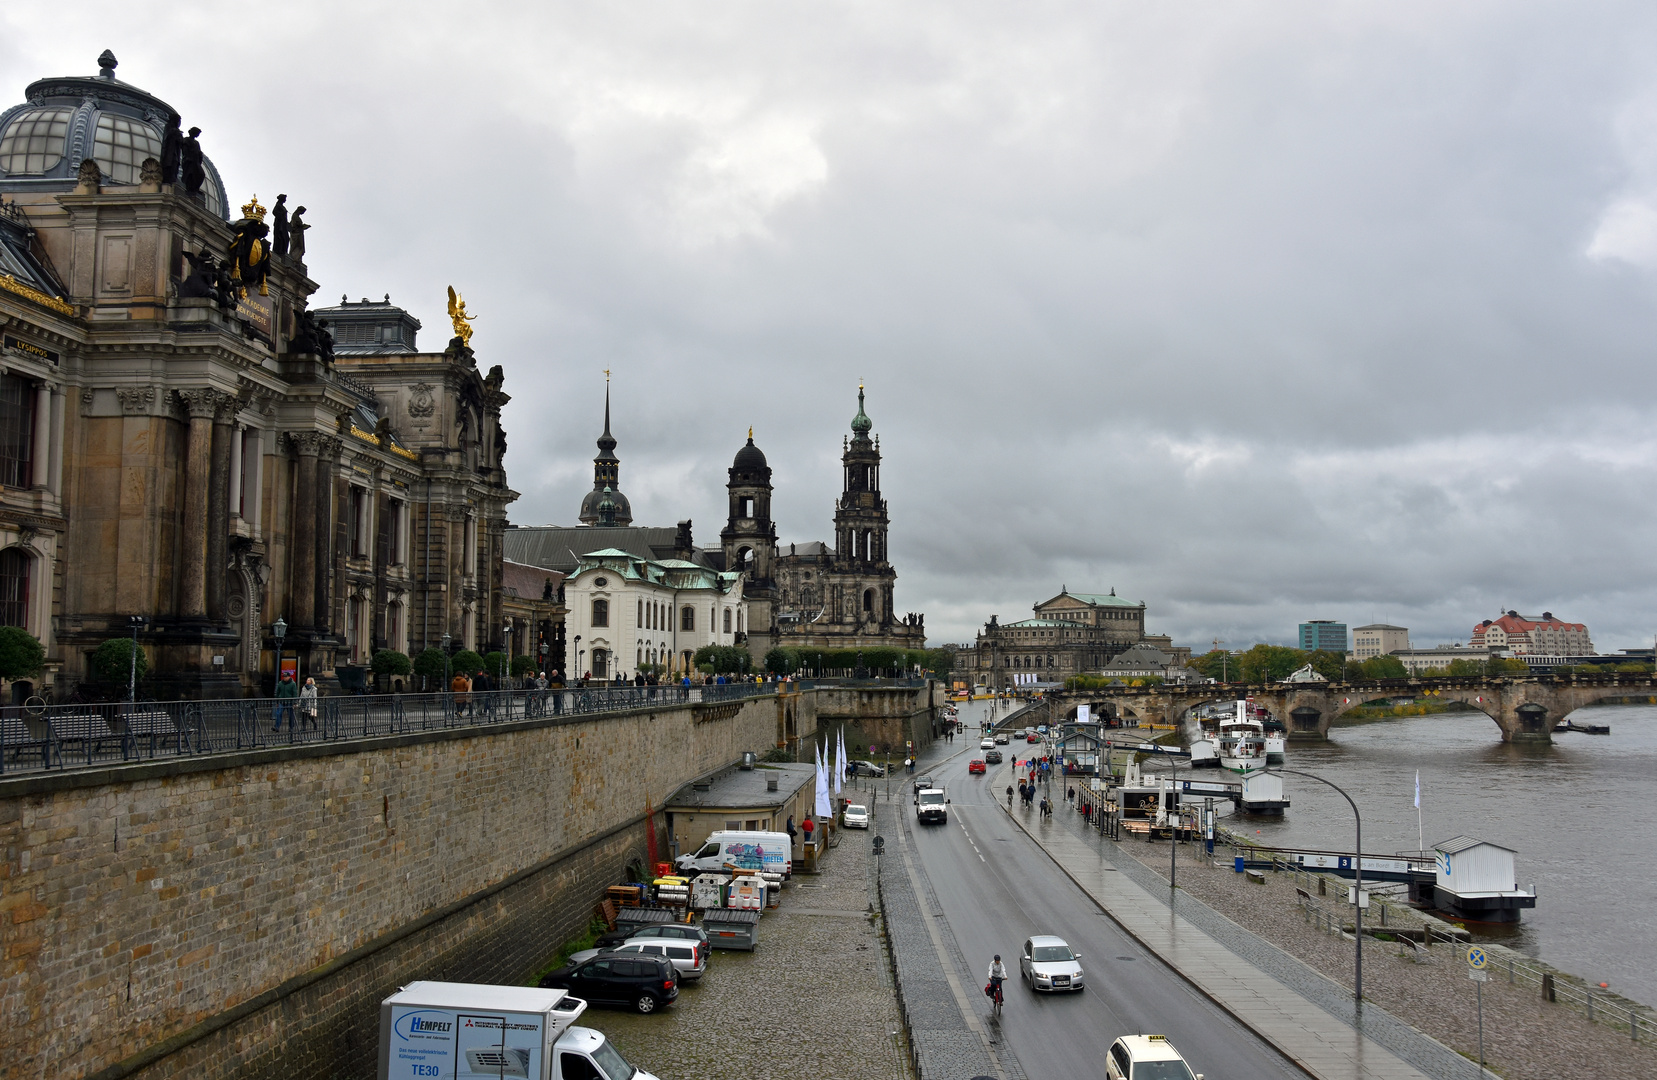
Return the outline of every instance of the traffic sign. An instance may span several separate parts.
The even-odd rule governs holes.
[[[1488,962],[1488,958],[1482,949],[1476,946],[1469,946],[1466,956],[1469,966],[1475,970],[1481,970],[1485,968]]]
[[[1489,972],[1482,969],[1470,969],[1469,976],[1470,980],[1481,983],[1489,980]]]

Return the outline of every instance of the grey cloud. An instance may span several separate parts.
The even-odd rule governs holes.
[[[614,370],[623,483],[641,521],[695,520],[705,542],[724,520],[723,473],[750,423],[777,472],[776,518],[785,541],[824,538],[839,482],[837,454],[862,376],[886,454],[901,609],[926,611],[933,640],[964,640],[993,611],[1010,618],[1059,588],[1110,588],[1148,602],[1152,624],[1188,642],[1289,640],[1304,617],[1404,622],[1420,641],[1456,640],[1502,605],[1587,620],[1602,648],[1650,640],[1651,355],[1657,319],[1657,165],[1644,134],[1657,126],[1654,11],[1632,3],[1356,6],[1248,3],[1207,10],[1071,3],[794,9],[742,4],[614,9],[569,5],[402,6],[386,11],[295,4],[262,30],[261,77],[233,98],[214,91],[246,28],[234,18],[160,18],[176,6],[95,4],[0,15],[0,73],[12,101],[32,76],[82,69],[107,44],[122,57],[122,76],[164,95],[197,123],[236,198],[283,189],[306,204],[321,298],[390,294],[422,318],[427,346],[444,340],[443,286],[455,283],[476,313],[480,360],[506,366],[515,521],[569,521],[588,481],[606,368]]]

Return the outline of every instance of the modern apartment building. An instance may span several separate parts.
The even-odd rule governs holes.
[[[1388,624],[1372,624],[1355,628],[1352,633],[1353,646],[1352,657],[1360,661],[1411,649],[1408,629]]]
[[[1345,623],[1328,620],[1312,620],[1299,625],[1299,648],[1309,651],[1318,650],[1345,653],[1348,649],[1348,629]]]

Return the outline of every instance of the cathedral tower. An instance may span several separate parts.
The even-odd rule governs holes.
[[[864,410],[864,389],[860,383],[858,412],[851,422],[852,438],[843,444],[843,492],[835,511],[836,543],[834,569],[839,573],[859,577],[861,587],[850,597],[853,618],[863,626],[889,626],[892,621],[894,573],[887,559],[888,513],[880,488],[881,455],[878,440],[870,441],[872,422]]]
[[[618,441],[611,435],[609,377],[606,371],[606,394],[603,433],[596,442],[600,452],[594,459],[594,489],[586,495],[581,505],[579,520],[585,525],[600,525],[629,526],[632,522],[630,504],[619,488],[619,460],[614,453]],[[613,504],[613,514],[604,515],[610,520],[601,521],[599,503],[607,497]]]
[[[777,535],[769,513],[772,493],[771,471],[764,454],[754,443],[751,428],[747,443],[737,453],[728,474],[729,511],[727,524],[721,533],[726,570],[741,570],[745,575],[743,594],[748,601],[747,632],[749,649],[757,662],[775,642],[774,618],[776,594],[774,575]]]

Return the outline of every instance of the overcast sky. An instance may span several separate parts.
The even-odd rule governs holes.
[[[932,643],[967,639],[992,612],[1011,620],[1065,586],[1144,599],[1152,628],[1191,645],[1289,643],[1305,618],[1406,624],[1418,646],[1465,640],[1473,623],[1509,607],[1586,622],[1601,650],[1652,643],[1657,315],[1657,11],[1650,3],[1405,2],[688,4],[286,4],[274,6],[22,1],[0,8],[0,90],[10,105],[36,76],[95,73],[98,52],[114,49],[121,78],[161,95],[197,126],[237,205],[253,194],[309,206],[309,264],[323,303],[389,294],[423,320],[422,347],[445,344],[444,287],[453,283],[475,313],[478,363],[505,367],[515,523],[571,523],[590,480],[606,368],[612,369],[622,485],[641,525],[692,518],[701,543],[718,542],[727,467],[751,425],[774,470],[781,540],[830,539],[840,449],[862,377],[884,454],[899,609],[925,612]]]

